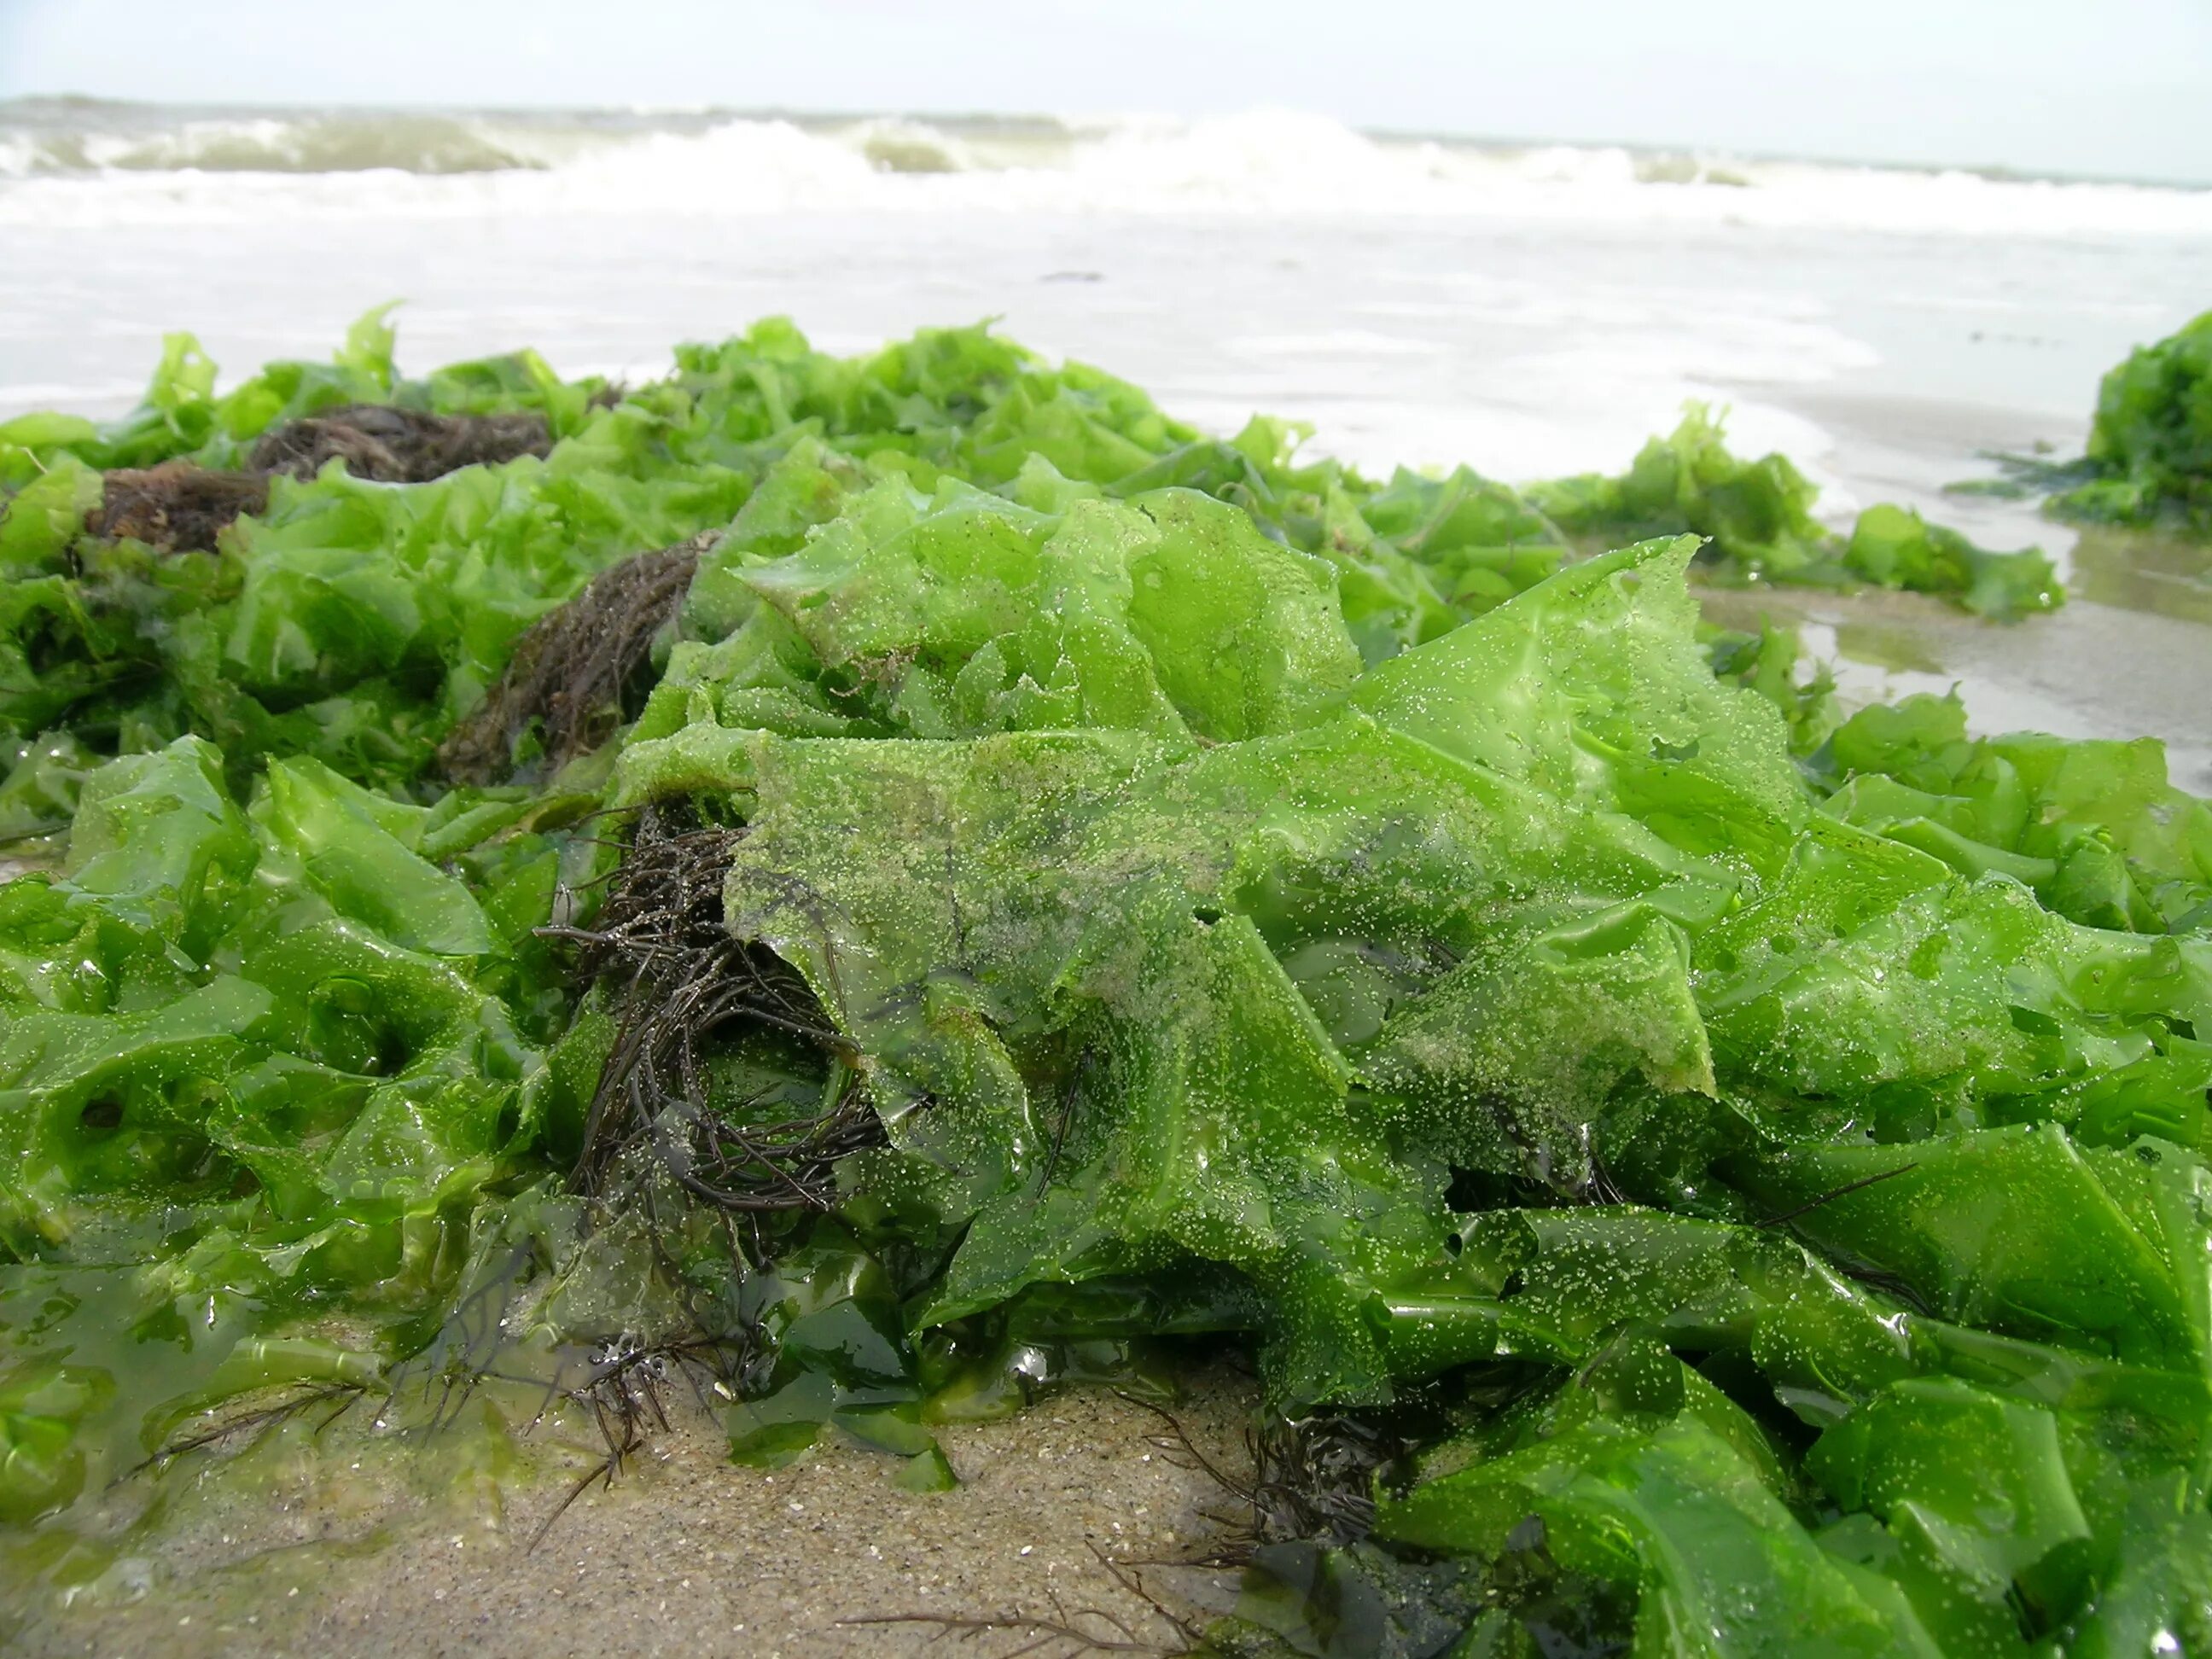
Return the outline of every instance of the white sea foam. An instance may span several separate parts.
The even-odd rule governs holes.
[[[176,117],[97,106],[15,120],[0,106],[0,224],[68,226],[250,222],[275,216],[310,220],[935,212],[1476,217],[1636,223],[1715,223],[1959,234],[2212,234],[2212,191],[2127,185],[1991,178],[1981,174],[1638,153],[1618,148],[1514,147],[1368,137],[1322,117],[1273,110],[1194,122],[1135,116],[1097,123],[792,119],[629,113],[590,117],[447,114]]]
[[[77,382],[57,381],[0,382],[0,419],[33,410],[121,409],[144,390],[143,380],[116,380]]]

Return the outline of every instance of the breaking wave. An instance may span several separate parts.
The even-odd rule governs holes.
[[[944,210],[1041,212],[1456,216],[1765,224],[1963,234],[2212,234],[2212,191],[1583,146],[1504,144],[1366,135],[1322,117],[1269,110],[1208,120],[768,117],[710,111],[558,112],[194,111],[65,99],[0,104],[0,223],[242,222],[279,213],[319,218]]]

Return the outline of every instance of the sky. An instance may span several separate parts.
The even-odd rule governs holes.
[[[318,5],[310,0],[0,0],[0,97],[67,92],[124,99],[224,103],[527,106],[698,106],[851,112],[1222,114],[1261,106],[1307,109],[1366,128],[1509,138],[1602,142],[2212,183],[2212,0],[380,0],[374,6]]]

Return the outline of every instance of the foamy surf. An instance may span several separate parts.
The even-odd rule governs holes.
[[[1506,145],[1364,134],[1321,116],[1266,110],[1194,122],[1141,116],[1094,121],[758,117],[677,112],[561,114],[174,112],[64,100],[0,106],[0,224],[76,226],[403,218],[945,213],[1392,216],[1743,225],[1988,235],[2212,235],[2212,191],[1585,147]]]

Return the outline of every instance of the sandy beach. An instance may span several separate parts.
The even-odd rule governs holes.
[[[744,1653],[787,1658],[943,1650],[944,1625],[853,1623],[897,1614],[1013,1620],[1017,1627],[965,1634],[963,1651],[1011,1653],[1044,1632],[1020,1623],[1031,1616],[1174,1652],[1179,1634],[1135,1584],[1182,1618],[1200,1618],[1234,1600],[1234,1573],[1158,1565],[1208,1556],[1239,1513],[1237,1498],[1159,1440],[1173,1437],[1157,1413],[1106,1392],[1086,1389],[1051,1395],[1010,1421],[939,1431],[962,1486],[945,1494],[907,1493],[894,1485],[895,1462],[850,1443],[824,1445],[774,1473],[731,1466],[715,1420],[688,1403],[612,1486],[592,1486],[538,1536],[592,1452],[580,1425],[520,1442],[502,1469],[478,1430],[421,1449],[434,1466],[459,1453],[467,1474],[434,1498],[405,1478],[364,1482],[337,1453],[256,1455],[183,1504],[157,1554],[118,1571],[73,1608],[33,1613],[7,1645],[25,1656],[490,1656]],[[1255,1392],[1248,1381],[1217,1369],[1195,1376],[1173,1416],[1195,1447],[1226,1473],[1242,1472]]]

